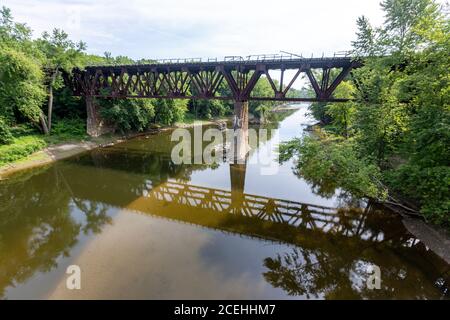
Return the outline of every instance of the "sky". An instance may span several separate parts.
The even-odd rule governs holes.
[[[331,55],[337,52],[351,49],[351,41],[355,39],[356,19],[362,15],[367,16],[374,25],[380,24],[384,19],[379,4],[380,0],[228,0],[127,0],[123,1],[105,0],[90,1],[86,0],[2,0],[2,5],[10,8],[16,21],[25,22],[34,32],[34,37],[40,36],[45,29],[49,31],[56,27],[64,29],[74,41],[82,40],[87,43],[89,53],[102,55],[106,51],[111,52],[113,56],[126,55],[134,59],[143,58],[159,59],[166,58],[193,58],[222,57],[232,55],[272,54],[284,51],[311,56]]]

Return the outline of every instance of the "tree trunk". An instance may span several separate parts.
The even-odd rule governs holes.
[[[345,139],[348,139],[348,130],[347,115],[346,111],[344,109],[344,131]]]
[[[49,132],[45,118],[44,113],[43,115],[42,111],[39,117],[39,118],[43,132],[45,133],[43,134],[49,134]]]
[[[52,132],[51,131],[52,124],[52,120],[53,100],[53,87],[56,80],[56,78],[58,74],[58,68],[56,68],[56,69],[52,75],[51,81],[49,87],[49,91],[48,110],[48,114],[47,118],[48,124],[48,133]]]

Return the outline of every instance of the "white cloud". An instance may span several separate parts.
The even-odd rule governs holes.
[[[380,0],[254,0],[136,0],[118,1],[98,0],[94,1],[82,0],[5,0],[5,6],[10,7],[17,21],[26,22],[35,32],[35,36],[40,35],[43,31],[58,27],[67,31],[73,39],[87,42],[89,52],[100,54],[108,50],[114,55],[127,55],[134,58],[207,57],[222,57],[228,55],[244,55],[264,53],[277,53],[282,50],[309,55],[331,54],[337,51],[349,50],[355,34],[357,17],[364,14],[375,24],[382,23],[383,17],[379,4]]]

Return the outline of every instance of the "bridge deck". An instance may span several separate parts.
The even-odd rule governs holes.
[[[173,60],[165,62],[164,60],[160,62],[156,61],[151,64],[135,64],[113,65],[94,65],[86,67],[85,70],[90,74],[94,74],[99,70],[111,72],[121,72],[124,68],[128,71],[149,71],[160,70],[183,71],[187,68],[193,70],[212,71],[221,66],[232,68],[240,67],[246,70],[255,70],[257,65],[265,65],[269,70],[293,69],[297,69],[302,66],[314,69],[329,68],[344,68],[354,64],[354,67],[360,63],[355,61],[350,57],[323,57],[321,58],[285,58],[241,60],[205,61]]]

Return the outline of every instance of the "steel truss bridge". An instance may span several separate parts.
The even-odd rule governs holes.
[[[109,66],[88,66],[84,70],[74,69],[71,75],[65,75],[66,83],[72,90],[75,95],[116,98],[216,99],[241,101],[256,100],[291,101],[295,102],[308,101],[348,101],[344,99],[333,99],[333,92],[349,73],[353,69],[361,66],[361,62],[348,57],[297,58],[282,56],[255,56],[248,59],[229,57],[223,61],[203,61],[164,60],[152,64]],[[305,74],[317,96],[310,98],[288,96],[289,90],[301,74]],[[257,97],[252,95],[252,91],[261,76],[265,76],[269,82],[273,91],[273,95],[269,97]],[[225,96],[218,94],[218,89],[224,81],[232,94]],[[279,81],[275,81],[269,72],[274,70],[279,71],[281,75]],[[289,70],[295,73],[290,81],[286,84],[284,73]],[[333,78],[331,74],[333,70],[337,70],[337,76]]]

